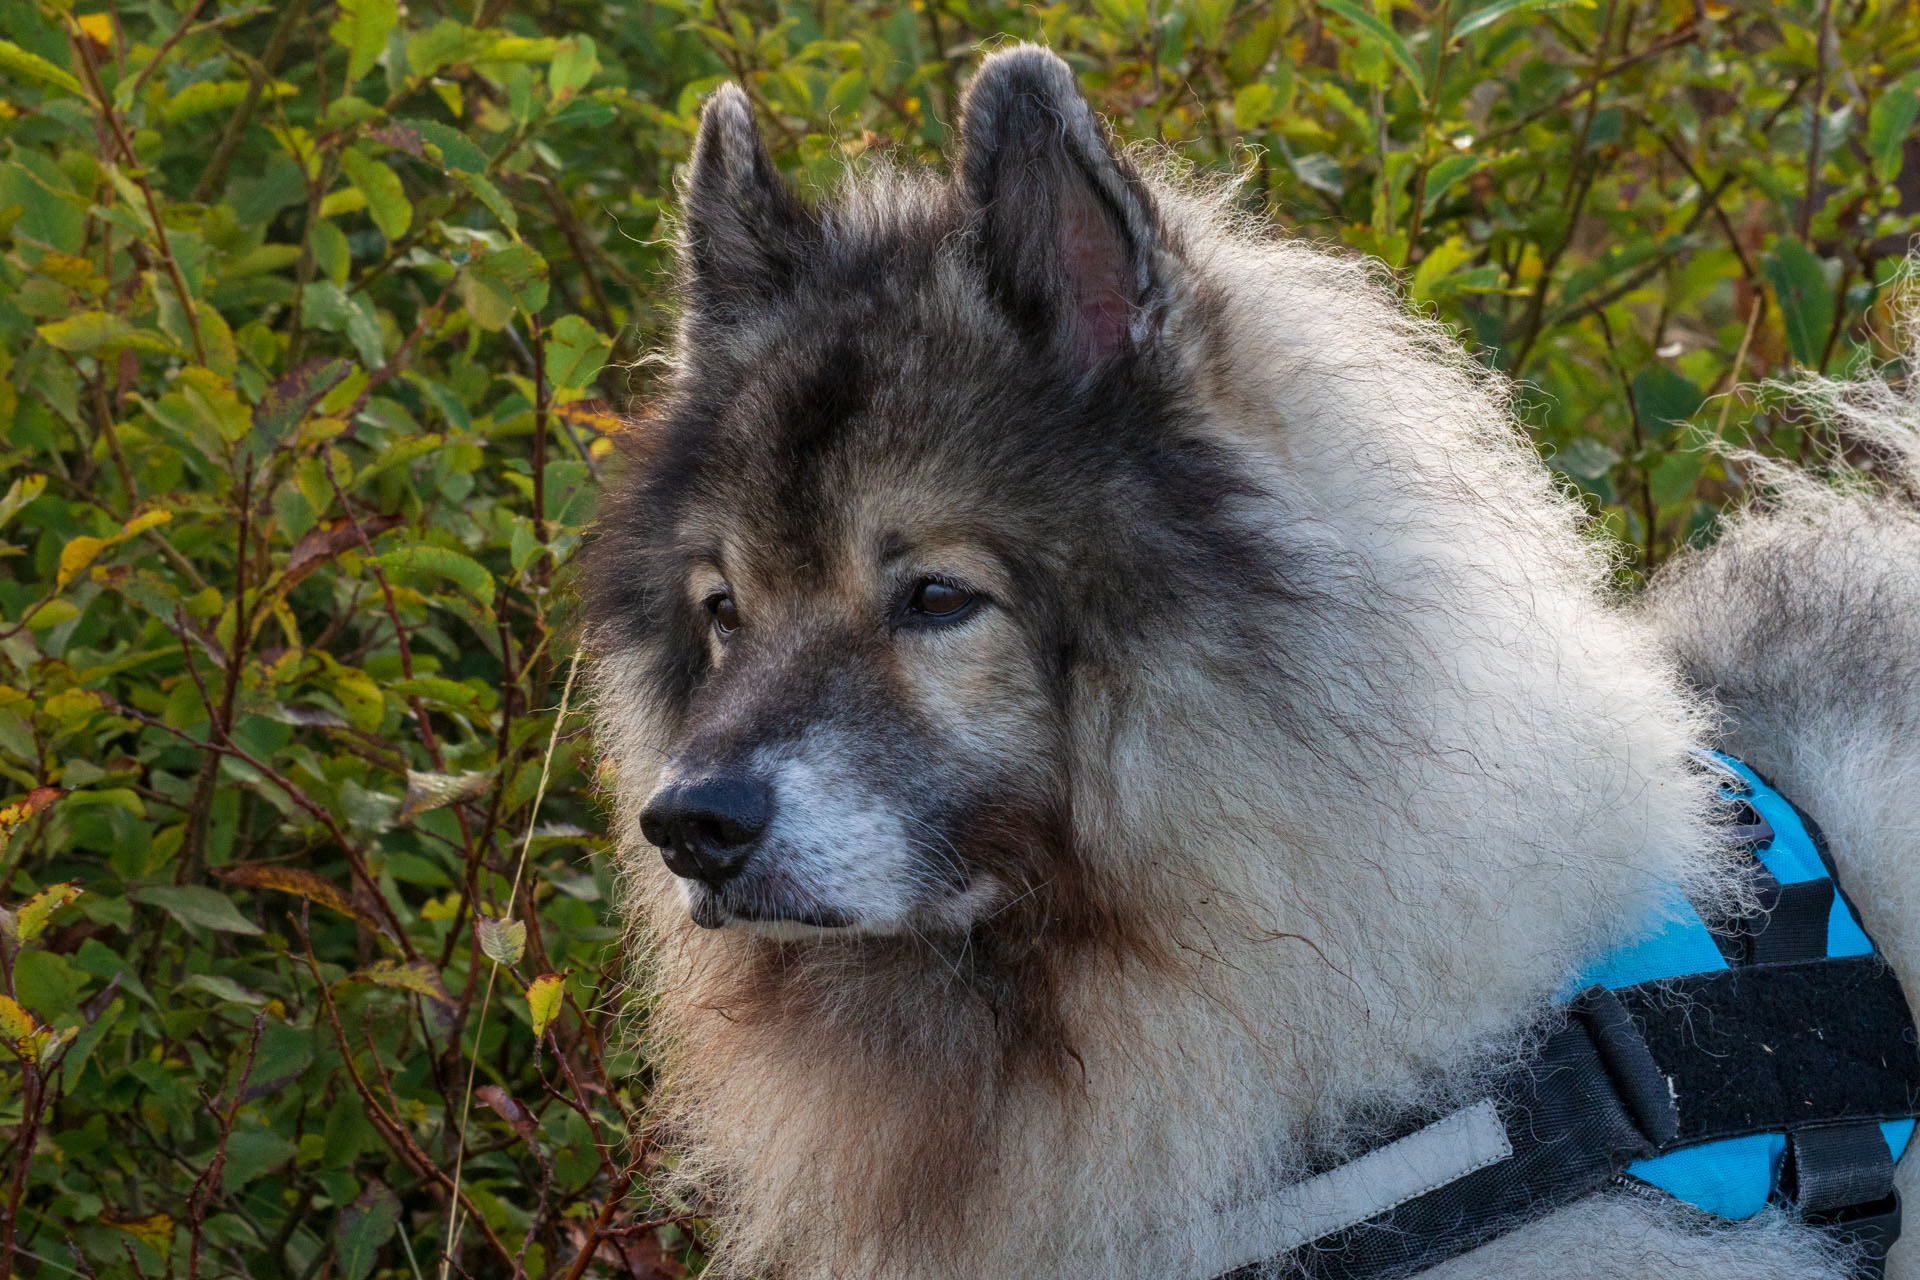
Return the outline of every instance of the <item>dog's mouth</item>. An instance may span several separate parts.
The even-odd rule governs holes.
[[[687,884],[689,914],[695,924],[704,929],[718,929],[733,925],[798,926],[813,930],[839,930],[853,928],[857,922],[840,914],[809,904],[782,904],[758,895],[747,897],[735,895],[724,889],[716,890],[704,884],[693,882]]]

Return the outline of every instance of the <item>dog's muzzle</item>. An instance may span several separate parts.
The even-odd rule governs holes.
[[[672,784],[652,796],[638,819],[644,837],[661,850],[664,862],[673,875],[698,882],[717,892],[746,867],[770,824],[773,806],[771,786],[743,774],[717,774]]]

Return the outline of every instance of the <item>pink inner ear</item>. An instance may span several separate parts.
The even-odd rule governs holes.
[[[1069,200],[1061,211],[1062,263],[1077,302],[1082,339],[1096,360],[1117,349],[1128,337],[1131,310],[1124,248],[1109,218],[1093,199]]]

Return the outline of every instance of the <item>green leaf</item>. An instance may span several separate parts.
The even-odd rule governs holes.
[[[366,199],[368,213],[389,241],[396,240],[406,232],[411,224],[413,211],[398,175],[383,162],[366,155],[355,146],[340,152],[340,165],[353,185]]]
[[[83,88],[79,80],[70,73],[42,57],[6,40],[0,40],[0,70],[17,80],[37,82],[54,86],[74,95],[83,95]]]
[[[1915,70],[1884,90],[1870,111],[1867,144],[1875,175],[1882,183],[1893,184],[1901,172],[1905,144],[1912,134],[1916,119],[1920,117],[1920,70]]]
[[[1810,367],[1817,366],[1834,320],[1834,302],[1821,261],[1802,241],[1785,235],[1778,237],[1763,263],[1763,271],[1774,286],[1789,347],[1799,363]]]
[[[350,721],[355,727],[369,733],[377,732],[383,723],[385,712],[385,701],[378,684],[361,670],[341,667],[333,670],[328,686]]]
[[[563,102],[585,87],[599,68],[595,42],[587,35],[575,35],[563,41],[555,51],[549,65],[548,80],[550,90],[557,102]]]
[[[1433,248],[1420,263],[1414,273],[1409,285],[1410,296],[1417,303],[1428,302],[1440,292],[1440,284],[1473,257],[1476,250],[1461,236],[1453,236]]]
[[[1465,16],[1453,29],[1449,43],[1456,44],[1512,14],[1547,10],[1566,7],[1592,8],[1595,0],[1494,0]]]
[[[365,1280],[371,1273],[381,1250],[394,1233],[399,1221],[401,1207],[397,1196],[383,1184],[374,1181],[342,1211],[335,1230],[335,1255],[341,1280]]]
[[[62,351],[79,354],[112,354],[124,348],[160,354],[176,354],[179,350],[175,343],[157,331],[138,328],[120,315],[99,311],[85,311],[37,327],[36,332],[51,345]]]
[[[1548,461],[1556,470],[1581,479],[1596,481],[1606,478],[1621,459],[1619,454],[1602,442],[1589,437],[1580,437],[1555,452]]]
[[[1265,125],[1274,118],[1280,107],[1278,95],[1273,85],[1264,81],[1254,81],[1240,87],[1233,98],[1232,111],[1234,126],[1239,129],[1254,129]]]
[[[509,918],[496,919],[480,916],[475,919],[475,928],[483,953],[497,964],[511,966],[518,963],[524,954],[526,933],[526,927],[523,922]]]
[[[1631,391],[1642,422],[1662,438],[1670,436],[1673,428],[1690,420],[1704,402],[1705,394],[1691,380],[1663,365],[1652,365],[1633,377]]]
[[[586,321],[578,316],[569,315],[557,320],[548,332],[545,368],[550,385],[567,399],[577,399],[597,376],[611,350],[611,342]]]
[[[426,153],[427,157],[451,170],[475,174],[485,172],[488,163],[486,153],[463,133],[445,124],[427,119],[407,118],[397,122],[415,130],[430,148]]]
[[[1358,28],[1363,39],[1378,46],[1406,75],[1423,104],[1426,100],[1423,71],[1404,38],[1382,19],[1350,0],[1319,0],[1320,7],[1341,16]]]
[[[162,120],[171,123],[214,112],[231,111],[239,106],[248,94],[249,82],[244,80],[203,81],[188,85],[164,104],[161,110]],[[299,88],[285,81],[274,81],[261,86],[260,97],[268,101],[275,101],[297,96]]]
[[[329,37],[349,51],[347,78],[349,85],[368,74],[387,47],[388,38],[398,21],[398,0],[340,0],[341,17],[328,28]]]
[[[272,1130],[263,1126],[241,1125],[232,1130],[227,1143],[227,1161],[222,1173],[222,1184],[228,1191],[238,1191],[291,1161],[299,1153],[296,1145]]]
[[[258,935],[262,931],[253,922],[240,915],[230,899],[211,888],[187,885],[142,886],[130,892],[141,903],[163,909],[183,924],[243,935]]]
[[[37,499],[45,490],[48,482],[46,474],[33,474],[18,477],[10,484],[4,496],[0,496],[0,527],[4,527],[8,521],[24,507]]]
[[[483,204],[508,231],[517,233],[518,223],[517,214],[508,200],[491,181],[480,173],[453,170],[450,175],[459,182]]]
[[[409,39],[406,46],[407,67],[415,76],[427,76],[449,64],[471,60],[485,52],[494,40],[492,33],[476,31],[450,19],[442,19],[431,28]]]
[[[491,606],[495,593],[494,579],[486,568],[465,554],[442,546],[419,543],[401,547],[378,556],[372,561],[385,569],[434,574],[454,581],[482,604]]]
[[[364,366],[377,369],[385,363],[383,338],[370,301],[363,292],[351,294],[331,281],[314,281],[308,285],[302,297],[303,323],[332,332],[343,333],[354,346]]]
[[[196,973],[186,976],[181,985],[207,992],[222,1001],[253,1007],[265,1005],[266,997],[226,977],[204,973]]]

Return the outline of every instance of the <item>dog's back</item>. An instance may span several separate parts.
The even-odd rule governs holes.
[[[1855,458],[1868,460],[1830,483],[1785,466],[1758,464],[1756,478],[1771,498],[1731,523],[1715,542],[1676,561],[1656,582],[1646,609],[1691,678],[1724,716],[1724,748],[1769,777],[1822,824],[1841,874],[1877,942],[1892,960],[1909,992],[1920,990],[1920,387],[1902,395],[1871,376],[1856,383],[1813,383],[1793,398]],[[1889,1276],[1920,1276],[1920,1243],[1910,1241],[1892,1254]],[[1909,1204],[1920,1191],[1920,1164],[1906,1162],[1898,1179]]]

